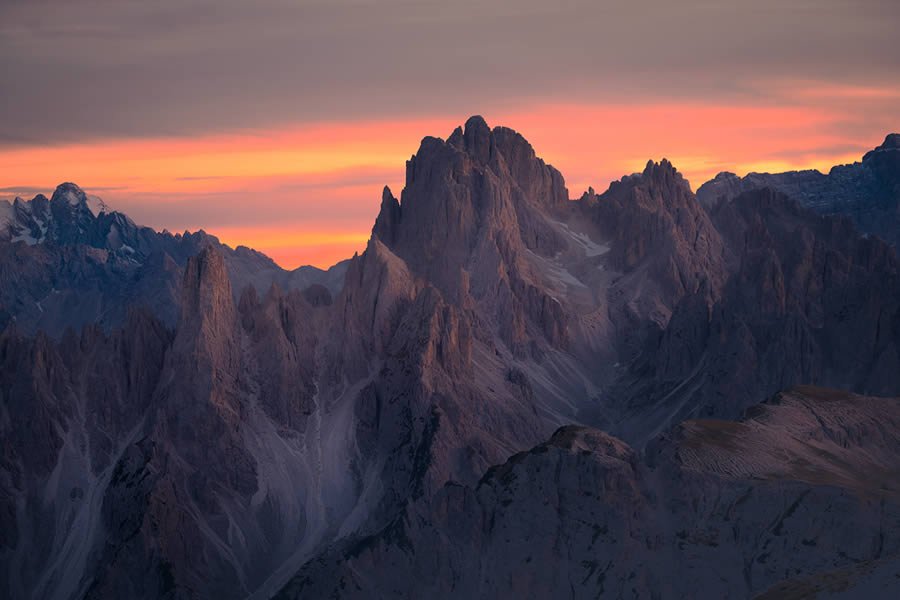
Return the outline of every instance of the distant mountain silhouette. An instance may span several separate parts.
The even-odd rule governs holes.
[[[87,196],[76,184],[64,183],[57,188],[49,201],[41,194],[28,201],[18,198],[11,204],[0,201],[0,329],[13,321],[19,330],[31,334],[40,329],[58,338],[68,326],[79,330],[84,323],[99,323],[106,329],[123,324],[129,305],[145,305],[168,326],[174,326],[178,316],[183,269],[188,258],[208,246],[216,247],[225,257],[229,274],[237,290],[251,283],[263,294],[275,281],[284,289],[304,289],[314,284],[324,284],[333,294],[341,287],[346,261],[326,272],[314,267],[301,267],[293,271],[285,271],[264,254],[242,246],[232,250],[204,231],[183,234],[159,233],[148,227],[140,227],[122,213],[109,211],[99,198]]]
[[[861,232],[877,235],[896,247],[900,242],[900,134],[892,133],[887,136],[883,144],[865,154],[861,162],[833,167],[827,175],[815,170],[795,171],[776,174],[751,173],[742,178],[728,172],[719,173],[714,179],[703,184],[697,191],[697,197],[703,205],[710,208],[722,201],[729,201],[742,192],[764,187],[770,187],[784,193],[820,214],[846,216],[852,218]]]

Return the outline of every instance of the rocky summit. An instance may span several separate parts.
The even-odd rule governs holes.
[[[475,116],[444,138],[426,137],[408,163],[400,198],[385,187],[366,251],[328,270],[284,271],[259,252],[225,246],[205,233],[173,235],[141,227],[70,185],[0,210],[0,596],[11,598],[607,598],[840,597],[890,597],[900,573],[900,265],[894,245],[867,215],[888,214],[898,172],[896,134],[854,166],[815,179],[822,209],[797,185],[721,175],[695,193],[668,159],[572,200],[560,172],[540,159],[523,135]],[[877,186],[879,196],[858,196],[866,211],[832,210],[861,184]]]

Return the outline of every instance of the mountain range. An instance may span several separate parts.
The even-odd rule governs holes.
[[[861,232],[879,236],[896,247],[900,240],[900,134],[892,133],[887,136],[882,144],[865,154],[860,162],[833,167],[827,175],[815,170],[796,171],[774,174],[752,172],[741,179],[731,172],[723,172],[697,189],[697,197],[704,206],[711,207],[723,200],[729,201],[744,191],[762,187],[769,187],[787,194],[818,213],[843,215],[851,218]]]
[[[107,330],[124,322],[128,306],[135,304],[147,306],[169,327],[174,327],[179,316],[183,272],[188,258],[209,246],[217,248],[225,257],[229,275],[237,291],[251,284],[264,294],[274,282],[287,289],[308,287],[313,284],[324,285],[333,295],[341,285],[348,261],[344,261],[325,271],[308,266],[287,272],[263,254],[243,246],[231,249],[201,230],[195,233],[173,234],[138,226],[124,214],[110,210],[98,197],[88,195],[73,183],[64,183],[57,188],[49,200],[41,193],[29,201],[17,197],[13,203],[0,202],[0,279],[4,283],[0,295],[0,328],[5,328],[13,319],[18,330],[31,334],[41,330],[58,339],[68,326],[79,330],[84,324],[99,323]]]
[[[696,191],[666,159],[573,201],[558,170],[542,161],[522,135],[474,116],[445,139],[427,136],[408,162],[400,199],[386,187],[366,251],[330,269],[283,270],[258,251],[224,246],[206,233],[175,235],[138,226],[66,183],[50,199],[16,200],[0,217],[0,354],[0,590],[9,598],[55,598],[692,597],[879,597],[897,590],[900,566],[900,264],[887,220],[896,218],[900,148],[895,133],[859,163],[824,174],[720,175]]]

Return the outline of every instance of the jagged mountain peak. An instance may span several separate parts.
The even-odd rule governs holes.
[[[201,309],[205,305],[216,303],[220,297],[231,298],[231,288],[227,272],[224,256],[211,245],[207,245],[196,255],[188,259],[185,271],[183,294],[183,310],[187,312]]]
[[[49,202],[51,208],[56,213],[63,213],[67,207],[74,214],[86,215],[90,213],[90,217],[97,217],[104,213],[112,212],[100,197],[88,194],[77,185],[71,182],[64,182],[56,188]]]
[[[663,158],[658,162],[650,158],[642,171],[623,176],[618,180],[612,181],[605,195],[626,193],[634,194],[636,189],[642,189],[647,191],[657,190],[653,195],[664,203],[669,204],[676,199],[694,196],[688,181],[668,158]],[[722,179],[727,181],[729,173],[722,173]]]
[[[372,232],[384,243],[390,245],[394,244],[396,233],[396,229],[400,222],[401,214],[399,201],[394,197],[389,187],[384,185],[382,196],[382,201],[380,211],[373,226]]]
[[[871,169],[882,197],[890,206],[900,209],[900,134],[893,133],[886,136],[882,144],[863,156],[863,165]]]
[[[564,204],[568,199],[568,192],[565,188],[563,177],[557,170],[540,159],[531,145],[520,133],[508,127],[497,126],[492,129],[481,115],[476,115],[469,118],[463,127],[457,127],[445,142],[433,137],[425,137],[415,158],[430,152],[442,152],[442,146],[446,145],[468,156],[478,167],[491,169],[498,177],[510,177],[520,185],[528,187],[533,182],[549,178],[551,185],[547,193],[542,197],[541,202],[556,207]]]
[[[889,133],[882,144],[865,153],[860,162],[834,166],[826,174],[814,169],[776,173],[748,173],[744,178],[722,173],[697,188],[697,197],[708,211],[714,210],[719,203],[733,200],[743,192],[762,187],[772,187],[790,196],[814,211],[826,215],[838,214],[852,218],[861,232],[876,235],[896,246],[900,241],[900,158],[900,133]]]
[[[456,175],[469,169],[488,169],[499,179],[507,179],[533,197],[529,199],[539,204],[558,207],[568,201],[568,194],[561,174],[537,156],[531,144],[520,134],[511,128],[498,126],[491,129],[483,117],[475,115],[467,120],[464,127],[457,127],[446,141],[430,136],[423,138],[418,151],[408,162],[406,187],[426,170],[431,170],[427,165],[434,165],[443,170],[452,165]]]
[[[192,345],[196,338],[212,355],[230,354],[233,349],[229,347],[236,321],[236,308],[229,279],[224,256],[212,246],[208,245],[196,255],[188,259],[184,274],[181,307],[181,314],[179,320],[177,341],[181,344]]]
[[[488,162],[490,157],[491,135],[491,130],[484,118],[479,115],[473,115],[461,126],[456,127],[452,133],[447,139],[448,144],[468,153],[484,162]]]
[[[465,123],[464,144],[465,151],[482,162],[486,163],[490,160],[492,140],[491,137],[491,130],[484,119],[479,116],[473,116]]]
[[[900,149],[900,133],[891,133],[886,136],[884,142],[879,146],[874,149],[876,151],[880,150],[895,149]]]
[[[700,207],[689,183],[668,159],[664,158],[658,162],[649,159],[643,171],[622,177],[620,180],[611,182],[607,191],[597,198],[616,198],[618,202],[637,202],[658,212],[670,212],[680,207],[689,207],[691,211]]]
[[[533,217],[534,211],[562,210],[568,202],[568,194],[561,174],[536,156],[531,146],[522,136],[510,129],[498,127],[491,130],[483,118],[475,116],[466,121],[465,129],[458,127],[446,141],[433,137],[424,137],[417,152],[407,161],[406,180],[399,203],[388,188],[384,190],[381,208],[373,232],[396,253],[414,264],[421,262],[432,264],[434,256],[449,263],[455,278],[457,269],[467,263],[479,236],[501,231],[514,235],[524,219],[532,223],[540,220]]]
[[[65,182],[57,186],[50,200],[52,204],[63,202],[73,206],[83,204],[87,205],[87,198],[85,192],[77,185],[71,182]]]
[[[619,272],[636,274],[634,280],[624,279],[621,284],[634,299],[628,302],[628,311],[654,315],[660,324],[666,322],[675,303],[686,294],[693,294],[708,277],[713,296],[717,295],[726,278],[725,252],[722,239],[685,180],[670,161],[664,158],[658,163],[650,159],[643,171],[612,182],[607,191],[595,198],[585,197],[584,202],[593,207],[595,218],[611,241],[608,263]],[[658,289],[654,294],[647,293],[642,273],[651,273]]]
[[[25,199],[20,196],[16,196],[12,203],[16,210],[21,211],[24,213],[32,213],[37,206],[42,208],[47,206],[51,203],[44,194],[38,194],[30,200]]]
[[[690,184],[671,162],[667,158],[663,158],[658,162],[649,159],[642,174],[642,180],[669,186],[678,186],[683,187],[690,191]]]
[[[474,134],[478,130],[490,132],[491,130],[483,116],[479,115],[471,115],[466,121],[464,125],[465,132]]]

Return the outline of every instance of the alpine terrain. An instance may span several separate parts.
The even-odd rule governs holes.
[[[406,164],[405,186],[398,196],[386,186],[366,251],[325,271],[308,267],[286,272],[260,252],[226,246],[203,232],[175,235],[144,228],[67,182],[52,195],[0,205],[0,596],[13,599],[188,598],[728,598],[893,597],[900,588],[900,266],[897,253],[900,135],[893,134],[856,164],[819,172],[718,177],[695,192],[667,159],[573,199],[560,172],[539,159],[523,135],[475,116],[444,139],[427,136]]]

